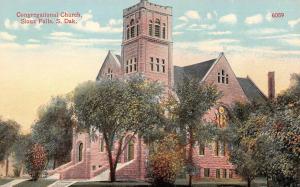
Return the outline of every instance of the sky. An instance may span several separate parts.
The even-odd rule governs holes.
[[[120,54],[122,34],[122,10],[139,2],[139,0],[50,0],[46,1],[36,0],[2,0],[0,8],[0,115],[5,119],[13,119],[22,125],[23,132],[27,133],[37,117],[37,111],[39,107],[46,104],[52,96],[62,95],[71,91],[81,82],[95,79],[108,50],[112,50]],[[173,7],[173,37],[174,45],[173,56],[175,65],[183,66],[218,57],[220,52],[224,52],[236,75],[242,77],[249,76],[263,92],[267,93],[267,71],[275,71],[276,81],[276,92],[280,93],[289,86],[290,74],[295,73],[300,73],[300,11],[296,9],[300,6],[300,0],[162,0],[151,0],[150,2]],[[18,12],[23,13],[44,13],[67,12],[80,13],[81,17],[76,18],[77,24],[21,24],[21,18],[16,16]]]

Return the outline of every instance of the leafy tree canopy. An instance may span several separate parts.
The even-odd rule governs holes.
[[[17,140],[19,133],[20,129],[20,125],[16,122],[12,120],[4,120],[0,118],[0,161],[4,160],[11,152],[11,150],[13,143]]]
[[[163,113],[159,104],[162,92],[162,87],[157,83],[146,80],[140,76],[134,76],[125,80],[113,79],[104,79],[94,82],[90,81],[82,84],[77,87],[74,92],[74,106],[76,115],[80,126],[93,132],[99,131],[103,136],[106,146],[107,153],[110,166],[111,181],[115,181],[115,171],[119,157],[133,137],[138,134],[142,136],[152,128],[161,123],[163,117]],[[114,147],[115,142],[118,142],[118,146]],[[126,138],[128,134],[129,133],[131,138]]]
[[[56,166],[56,160],[61,164],[67,161],[68,156],[71,150],[72,146],[72,142],[73,122],[72,120],[73,112],[69,106],[69,102],[65,97],[58,96],[51,99],[50,103],[46,105],[39,108],[38,115],[38,119],[32,127],[32,138],[34,142],[42,145],[45,149],[49,160],[52,159],[54,160],[54,169]]]

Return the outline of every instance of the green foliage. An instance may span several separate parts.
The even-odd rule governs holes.
[[[191,127],[195,127],[195,128],[199,126],[199,122],[207,111],[216,104],[221,95],[214,86],[201,83],[195,79],[185,77],[182,82],[178,84],[175,91],[178,98],[176,105],[173,109],[172,114],[176,115],[175,116],[175,121],[179,124],[184,127],[188,126]]]
[[[176,135],[171,134],[167,136],[163,139],[163,140],[155,142],[155,152],[150,158],[150,167],[152,172],[152,176],[154,180],[154,184],[158,186],[167,186],[174,183],[177,175],[181,169],[184,163],[182,157],[183,150],[181,146],[179,145],[179,141]]]
[[[0,161],[6,159],[11,152],[11,150],[12,146],[17,139],[19,134],[20,129],[20,125],[16,122],[12,120],[2,120],[0,117]]]
[[[15,161],[14,166],[13,164],[14,170],[14,175],[17,177],[19,177],[25,161],[26,157],[26,152],[30,149],[32,145],[32,141],[30,133],[26,135],[19,135],[16,141],[13,145],[12,150]]]
[[[115,172],[118,160],[130,140],[137,134],[144,137],[148,131],[160,124],[163,114],[159,102],[162,91],[161,86],[156,83],[145,80],[142,76],[135,76],[126,80],[112,79],[102,79],[96,82],[87,82],[78,86],[74,92],[74,108],[80,127],[90,130],[91,133],[98,131],[102,133],[106,145],[106,149],[110,166],[111,181],[115,181]],[[113,145],[118,141],[118,146],[115,150]],[[124,138],[129,134],[131,134],[130,138]]]
[[[197,141],[202,143],[212,141],[216,136],[218,129],[213,125],[206,123],[203,120],[204,115],[216,104],[221,95],[214,86],[201,83],[197,80],[189,77],[184,77],[184,79],[177,85],[175,91],[177,96],[170,95],[168,99],[163,103],[164,108],[167,112],[170,121],[169,130],[172,132],[177,132],[180,136],[180,143],[184,146],[188,145],[188,156],[185,163],[189,166],[194,166],[193,157],[192,159],[193,151],[193,147]]]
[[[230,159],[232,163],[236,164],[238,173],[245,178],[249,178],[251,179],[258,175],[263,175],[274,180],[281,185],[288,185],[296,181],[300,174],[299,172],[300,164],[300,114],[299,116],[300,106],[299,102],[300,96],[300,82],[299,75],[293,75],[293,83],[291,87],[277,97],[276,100],[262,104],[236,104],[235,108],[232,111],[235,117],[232,122],[235,125],[232,125],[231,129],[234,135],[231,141],[233,145],[233,148]],[[247,158],[247,163],[244,159]]]
[[[46,154],[45,150],[42,145],[38,144],[34,144],[31,148],[26,154],[25,166],[28,173],[31,177],[33,181],[34,181],[38,180],[42,172],[45,168],[46,164]]]
[[[50,103],[45,106],[40,107],[38,114],[38,119],[32,127],[32,138],[34,142],[42,145],[45,149],[47,153],[48,160],[54,160],[53,168],[57,167],[56,166],[56,162],[58,162],[58,165],[68,161],[69,156],[72,146],[73,124],[72,115],[73,117],[73,112],[69,106],[69,103],[66,98],[60,97],[59,96],[51,99]]]

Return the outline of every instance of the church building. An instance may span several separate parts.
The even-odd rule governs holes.
[[[227,116],[227,108],[231,108],[235,102],[265,102],[268,98],[263,93],[249,77],[243,78],[237,78],[225,56],[222,52],[216,58],[201,62],[197,62],[192,65],[181,67],[173,65],[172,14],[172,8],[168,6],[163,6],[152,3],[146,0],[141,0],[137,4],[123,10],[123,36],[120,55],[113,52],[109,51],[100,69],[96,79],[105,78],[121,78],[138,73],[142,74],[148,79],[161,82],[166,87],[171,89],[186,75],[195,77],[201,82],[216,85],[217,89],[222,93],[222,97],[219,101],[217,106],[211,109],[204,119],[210,122],[214,122],[221,127],[226,126]],[[100,133],[95,140],[90,137],[88,133],[76,133],[74,129],[73,144],[70,162],[59,167],[49,173],[56,175],[61,179],[74,179],[109,180],[109,166],[106,154],[103,140]],[[234,171],[235,167],[229,161],[227,147],[227,143],[215,141],[211,146],[201,145],[197,145],[194,150],[194,160],[200,171],[197,177],[202,178],[239,178]],[[135,137],[129,144],[121,157],[120,162],[117,167],[117,179],[142,180],[147,176],[146,169],[148,157],[148,151],[147,146],[141,138]],[[269,96],[274,97],[275,93],[274,86],[274,72],[269,74]]]

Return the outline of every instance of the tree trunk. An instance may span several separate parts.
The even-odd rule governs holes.
[[[109,143],[107,134],[105,133],[103,133],[104,138],[106,146],[105,147],[108,154],[107,154],[109,162],[110,172],[110,180],[111,182],[115,182],[116,181],[116,177],[115,175],[116,173],[114,165],[113,157],[111,148]]]
[[[6,178],[8,176],[9,164],[9,157],[7,157],[6,162],[6,168],[5,172],[6,174]]]
[[[192,175],[189,175],[189,185],[187,186],[192,187]]]
[[[247,187],[251,187],[251,179],[249,177],[247,180]]]
[[[266,180],[267,184],[267,187],[269,187],[269,179],[267,174],[266,178],[267,182]]]
[[[189,145],[188,160],[188,165],[189,163],[191,167],[194,166],[193,159],[193,149],[194,141],[193,132],[192,128],[189,128]],[[189,187],[193,186],[192,185],[192,176],[190,172],[189,174]]]
[[[54,159],[53,162],[53,171],[56,167],[56,159]]]
[[[114,168],[115,167],[110,167],[110,180],[111,182],[115,182],[116,180],[116,172]]]

